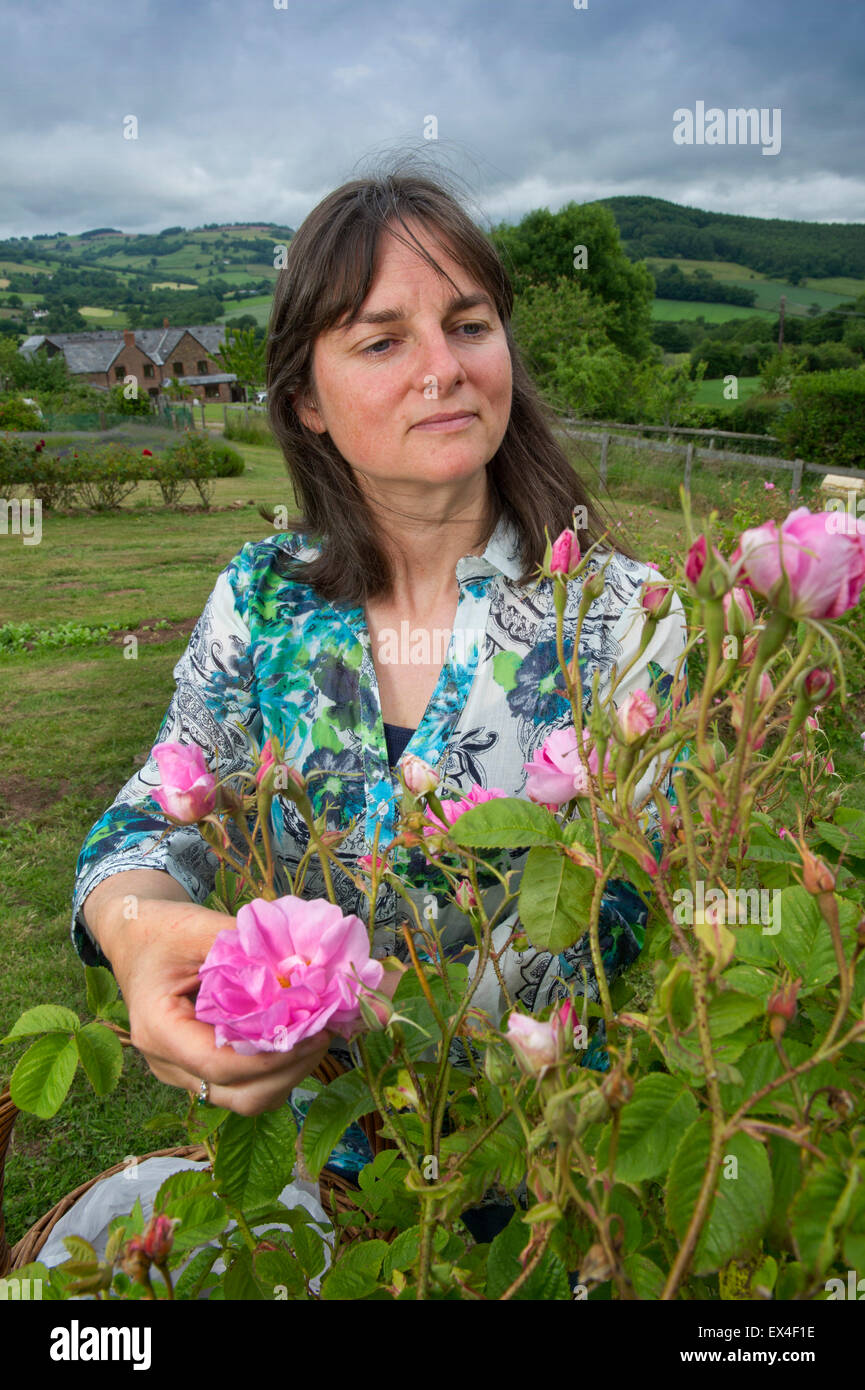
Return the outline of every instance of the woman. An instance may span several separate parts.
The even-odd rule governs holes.
[[[526,764],[550,732],[572,722],[557,668],[552,584],[536,578],[547,540],[577,521],[583,550],[606,531],[601,516],[557,443],[511,337],[511,287],[495,250],[447,192],[422,177],[393,177],[347,183],[315,208],[294,238],[275,293],[268,348],[268,408],[303,514],[292,530],[245,546],[220,575],[174,676],[178,686],[156,741],[198,742],[224,775],[253,767],[254,750],[276,733],[331,828],[351,829],[337,852],[350,870],[371,850],[377,821],[380,851],[393,837],[400,784],[394,767],[405,752],[416,754],[441,771],[445,795],[465,795],[472,786],[525,796]],[[197,970],[226,917],[198,906],[213,888],[216,862],[194,827],[166,830],[150,794],[160,778],[152,755],[89,833],[79,859],[73,906],[73,938],[85,963],[111,962],[129,1008],[133,1040],[159,1079],[193,1091],[206,1081],[212,1103],[249,1115],[292,1100],[302,1119],[302,1082],[329,1048],[350,1065],[350,1049],[327,1032],[287,1053],[242,1057],[213,1045],[213,1030],[193,1018]],[[586,709],[596,668],[602,692],[615,662],[622,670],[640,643],[640,589],[650,570],[620,550],[609,559],[604,590],[589,610],[579,654]],[[505,999],[491,970],[475,1000],[498,1020],[514,998],[531,1011],[564,994],[567,977],[597,993],[586,941],[561,956],[509,950],[500,963],[512,999]],[[446,950],[457,956],[474,938],[420,852],[400,850],[394,861],[423,914],[434,917]],[[624,884],[605,899],[602,943],[612,974],[635,957],[642,943],[643,906]],[[669,686],[685,641],[678,601],[617,693]],[[409,914],[392,888],[383,885],[376,907],[375,954],[407,956],[399,925]],[[309,841],[293,803],[282,799],[275,808],[278,855],[291,872]],[[367,917],[368,903],[347,875],[336,874],[333,883],[343,911]],[[367,1159],[354,1126],[329,1165],[353,1172]],[[571,643],[582,581],[572,581],[564,621]],[[325,896],[324,880],[310,870],[303,896]],[[515,912],[496,929],[495,946],[503,945],[517,919]]]

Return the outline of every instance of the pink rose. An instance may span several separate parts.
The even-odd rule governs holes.
[[[657,707],[644,690],[640,689],[630,693],[617,712],[621,728],[628,743],[634,742],[650,731],[657,717]]]
[[[214,810],[216,779],[207,766],[202,749],[197,745],[168,742],[155,745],[151,755],[156,759],[162,785],[151,793],[152,798],[166,814],[183,823],[192,824],[202,819]]]
[[[439,774],[427,762],[413,754],[409,754],[402,760],[401,768],[407,789],[416,796],[422,795],[435,790],[440,780]]]
[[[813,668],[804,679],[803,690],[808,699],[813,701],[820,700],[828,700],[834,692],[835,682],[832,672],[825,668]]]
[[[322,899],[306,900],[289,894],[271,903],[260,898],[238,909],[236,928],[218,933],[199,972],[201,983],[195,1009],[198,1020],[214,1025],[216,1046],[231,1045],[240,1055],[291,1050],[298,1042],[328,1029],[348,1039],[361,1018],[358,996],[365,988],[378,989],[385,968],[370,957],[367,927],[357,915],[344,916],[338,907]]]
[[[512,1011],[509,1017],[505,1037],[512,1047],[522,1070],[531,1075],[540,1076],[559,1060],[560,1050],[555,1028],[552,1020],[544,1022]]]
[[[437,834],[447,831],[462,814],[473,807],[498,798],[507,797],[508,793],[498,788],[483,789],[479,784],[473,784],[465,798],[443,800],[441,804],[447,824],[445,824],[435,815],[427,809],[427,818],[436,823],[432,826],[424,826],[423,832],[425,836]]]
[[[781,525],[773,521],[743,532],[737,551],[741,555],[744,571],[752,587],[777,605],[783,603],[790,617],[837,618],[857,603],[865,582],[865,546],[857,528],[857,520],[844,513],[813,513],[803,507],[792,511]],[[789,594],[784,594],[784,572],[789,584]]]
[[[557,807],[588,790],[588,780],[586,770],[578,758],[576,733],[572,725],[563,729],[554,730],[546,739],[540,749],[536,749],[531,762],[522,764],[527,773],[526,795],[530,800],[547,806]],[[583,745],[590,739],[589,730],[583,728]]]
[[[574,531],[567,529],[562,531],[552,546],[550,564],[551,573],[571,574],[578,566],[580,562],[580,546],[576,535]]]

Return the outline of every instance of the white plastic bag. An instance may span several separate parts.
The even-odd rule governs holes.
[[[167,1156],[144,1160],[94,1184],[54,1226],[37,1259],[49,1269],[71,1258],[63,1242],[64,1237],[75,1235],[87,1240],[94,1248],[99,1259],[104,1257],[110,1223],[116,1216],[128,1215],[138,1198],[146,1223],[152,1214],[154,1201],[162,1184],[173,1174],[184,1171],[207,1169],[207,1162]],[[320,1201],[317,1185],[295,1178],[280,1193],[278,1200],[289,1208],[303,1206],[316,1221],[326,1226],[331,1223]],[[326,1244],[324,1252],[325,1271],[310,1282],[310,1289],[317,1294],[323,1277],[330,1265],[334,1231],[322,1230]],[[255,1230],[275,1229],[290,1230],[288,1226],[273,1222]],[[222,1258],[214,1263],[214,1270],[218,1275],[225,1270]],[[184,1264],[172,1272],[174,1278],[197,1251],[192,1250]],[[231,1229],[237,1223],[229,1222],[227,1229]],[[218,1240],[205,1244],[218,1245]]]

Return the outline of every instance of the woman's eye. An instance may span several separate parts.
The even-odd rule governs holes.
[[[464,329],[476,330],[475,332],[469,333],[465,336],[478,336],[487,329],[487,325],[481,322],[471,322],[458,325],[459,328]]]
[[[385,355],[376,350],[383,347],[386,348],[395,340],[391,338],[385,338],[374,343],[363,349],[364,355]]]

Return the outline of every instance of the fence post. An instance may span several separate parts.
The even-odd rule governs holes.
[[[714,450],[715,441],[715,437],[711,435],[708,447],[710,451]]]
[[[228,408],[227,404],[224,404],[223,409],[223,413],[224,429],[227,428],[228,420]]]
[[[684,475],[684,487],[687,492],[690,487],[691,470],[695,451],[693,442],[689,442],[687,446]]]
[[[599,474],[602,484],[606,485],[607,479],[607,458],[609,442],[609,435],[605,433],[602,437],[599,467]]]
[[[107,427],[106,422],[105,412],[101,409],[99,412],[99,427],[100,431],[105,431]]]
[[[792,472],[791,499],[796,499],[800,492],[803,467],[803,461],[800,457],[794,460],[794,466]]]

